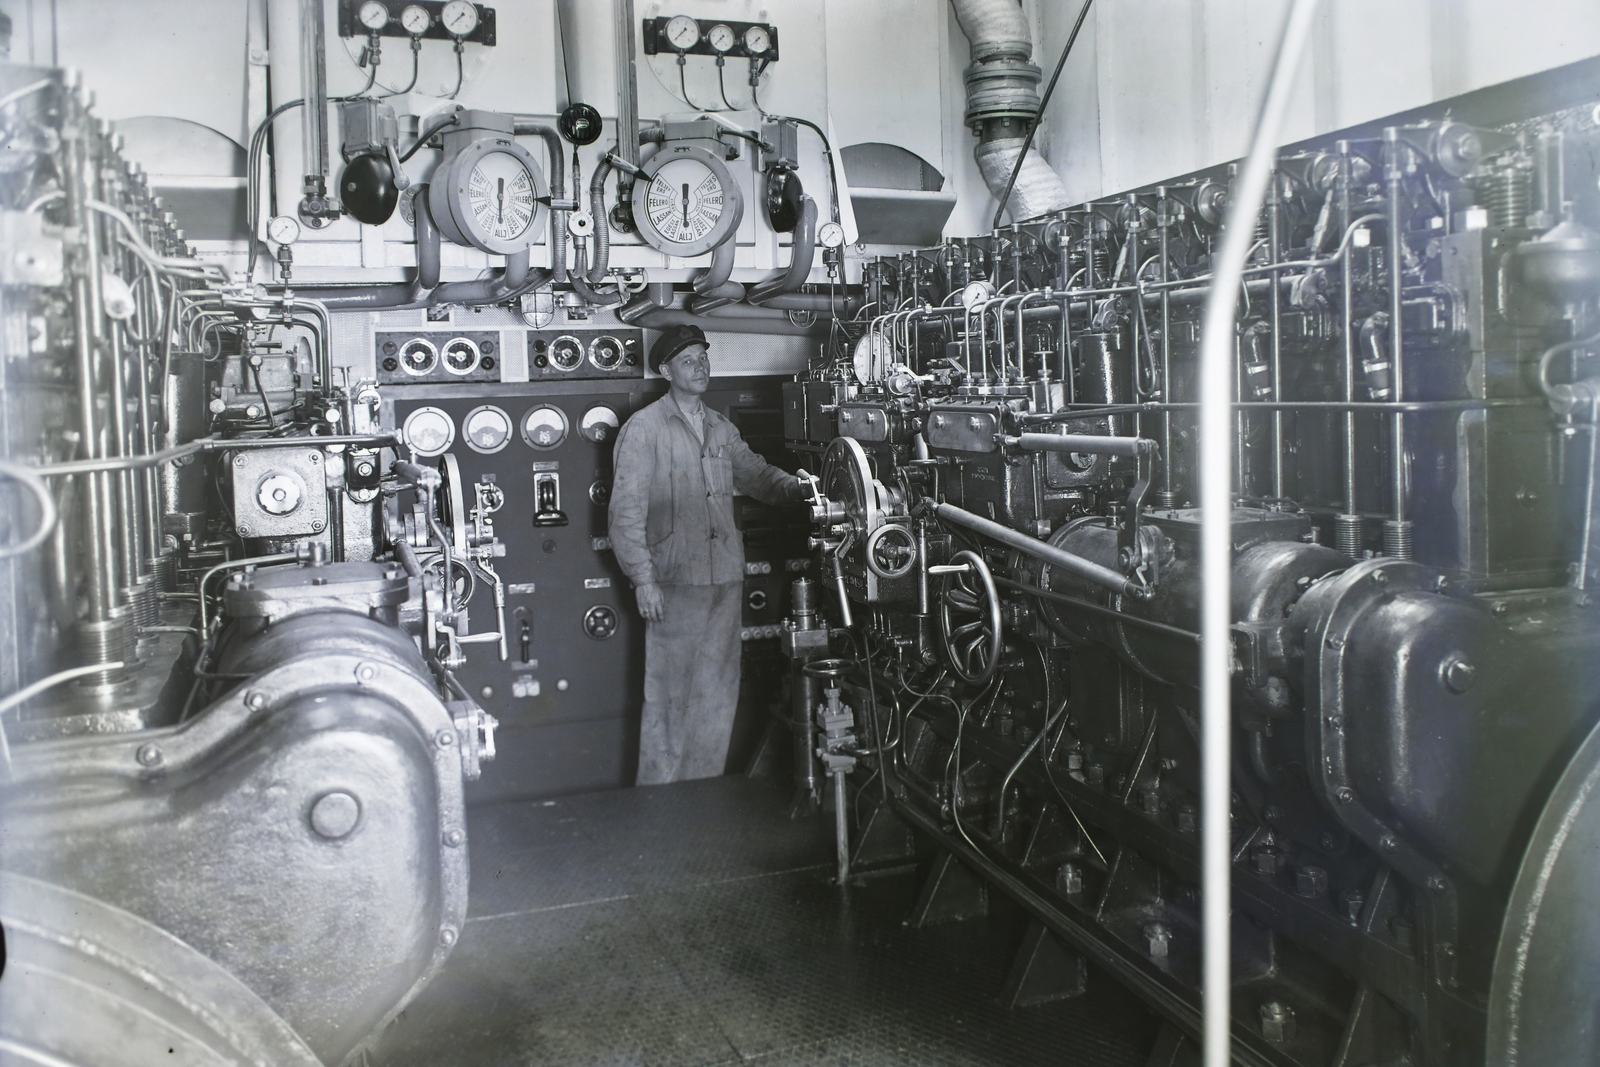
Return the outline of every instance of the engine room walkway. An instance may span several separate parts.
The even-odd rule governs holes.
[[[920,871],[884,876],[842,892],[831,884],[831,846],[821,819],[789,821],[786,790],[766,781],[726,778],[477,808],[468,813],[472,853],[471,905],[462,940],[441,974],[385,1035],[371,1060],[382,1067],[566,1067],[710,1067],[714,1065],[1117,1065],[1142,1066],[1159,1024],[1131,995],[1092,968],[1085,996],[1009,1011],[998,996],[1027,924],[1008,907],[991,906],[989,917],[917,930],[902,924],[918,893]]]

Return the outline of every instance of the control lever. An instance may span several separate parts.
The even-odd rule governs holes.
[[[528,609],[524,607],[518,607],[514,614],[518,622],[519,632],[519,645],[520,663],[527,664],[532,662],[531,650],[532,632],[532,623],[528,616]]]

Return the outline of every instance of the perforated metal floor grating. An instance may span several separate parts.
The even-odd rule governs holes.
[[[1093,971],[1084,997],[1009,1011],[998,996],[1026,924],[1008,909],[994,908],[990,917],[917,931],[903,925],[920,883],[911,871],[842,891],[831,885],[831,851],[821,820],[787,820],[787,793],[764,782],[728,778],[477,809],[470,814],[472,880],[470,918],[447,968],[385,1035],[371,1060],[381,1066],[699,1067],[751,1063],[762,1067],[876,1065],[1143,1065],[1158,1025],[1143,1007],[1109,978]]]

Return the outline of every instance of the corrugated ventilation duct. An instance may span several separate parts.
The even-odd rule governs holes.
[[[1040,101],[1037,89],[1042,70],[1031,62],[1032,44],[1028,22],[1017,0],[951,0],[958,22],[970,42],[972,62],[964,74],[968,100],[964,120],[980,140],[974,154],[987,187],[996,198],[1003,195],[1007,181],[1026,140],[1027,124],[1037,116]],[[1069,207],[1072,202],[1057,175],[1034,147],[1029,149],[1008,202],[1008,211],[1014,221],[1039,217]]]

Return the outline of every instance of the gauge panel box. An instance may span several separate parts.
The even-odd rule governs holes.
[[[637,379],[643,378],[645,355],[642,330],[619,327],[596,329],[549,329],[528,331],[528,381],[559,381]]]
[[[407,8],[419,8],[427,13],[427,21],[416,36],[429,40],[454,41],[456,37],[445,24],[443,15],[448,0],[379,0],[385,9],[387,17],[376,31],[363,24],[360,15],[366,0],[340,0],[338,11],[338,31],[341,38],[365,37],[375,32],[381,36],[405,38],[414,36],[404,17]],[[497,21],[495,8],[475,3],[476,24],[460,38],[463,42],[492,47],[497,44]]]
[[[379,332],[375,335],[376,361],[379,382],[383,385],[466,383],[497,383],[501,381],[500,331],[417,331]]]

